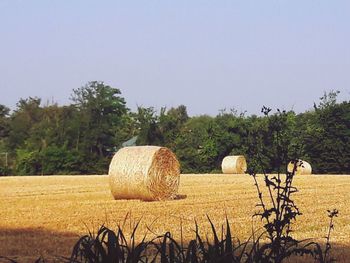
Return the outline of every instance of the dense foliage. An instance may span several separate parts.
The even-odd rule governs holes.
[[[240,114],[233,110],[228,111],[222,110],[215,116],[205,115],[190,117],[184,105],[169,109],[163,108],[158,111],[153,108],[140,107],[134,112],[128,109],[119,89],[113,88],[101,82],[93,81],[80,88],[73,90],[70,105],[62,106],[55,104],[43,104],[40,98],[32,97],[20,100],[12,112],[5,105],[0,105],[0,174],[26,175],[43,174],[102,174],[107,172],[109,161],[114,152],[120,148],[125,141],[137,136],[136,145],[160,145],[168,147],[175,152],[181,163],[182,172],[214,172],[219,170],[222,159],[228,154],[244,154],[254,166],[256,156],[261,156],[260,162],[272,172],[286,167],[275,167],[275,149],[271,139],[263,134],[272,128],[276,114],[259,116]],[[284,112],[283,117],[278,119],[278,125],[284,128],[284,147],[289,148],[288,152],[293,153],[292,149],[302,149],[297,155],[311,163],[315,173],[350,173],[350,101],[336,103],[337,92],[332,91],[323,95],[313,110],[298,114],[292,111]],[[250,151],[256,144],[262,155]],[[285,160],[294,156],[284,156]]]

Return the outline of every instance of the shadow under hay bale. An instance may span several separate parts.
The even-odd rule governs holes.
[[[245,157],[242,155],[238,155],[236,156],[227,156],[223,159],[222,164],[222,172],[225,174],[244,174],[247,169],[247,165]]]
[[[136,146],[132,147],[126,147],[119,150],[114,156],[110,164],[109,171],[109,183],[112,194],[115,199],[140,199],[146,201],[176,199],[179,185],[180,175],[180,166],[175,154],[165,147],[151,146]]]

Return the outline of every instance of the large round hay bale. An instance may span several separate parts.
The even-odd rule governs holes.
[[[168,149],[164,147],[150,146],[135,146],[131,147],[125,147],[119,150],[114,156],[109,167],[109,183],[112,194],[115,199],[138,199],[150,201],[153,200],[163,200],[175,198],[178,190],[180,175],[180,165],[175,155]]]
[[[312,174],[312,169],[311,165],[307,162],[302,160],[298,160],[297,162],[293,161],[289,162],[288,166],[287,167],[287,171],[291,173],[291,171],[292,173],[295,165],[295,174],[298,175],[308,175]]]
[[[244,174],[247,169],[247,165],[245,157],[242,155],[238,155],[236,156],[227,156],[223,159],[222,164],[222,172],[225,174]]]

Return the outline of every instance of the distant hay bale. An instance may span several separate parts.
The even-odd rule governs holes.
[[[134,146],[132,147],[125,147],[119,150],[114,156],[109,167],[109,182],[112,195],[116,199],[139,199],[147,201],[172,199],[176,198],[180,177],[180,166],[175,154],[165,147],[149,146]]]
[[[295,174],[298,175],[308,175],[312,174],[312,169],[311,165],[307,162],[302,160],[298,160],[296,164],[296,169]],[[295,162],[295,161],[290,161],[287,167],[287,171],[291,173],[291,171],[292,173],[294,168]]]
[[[242,155],[238,155],[236,156],[227,156],[223,159],[222,164],[222,172],[225,174],[244,174],[247,169],[247,165],[245,157]]]

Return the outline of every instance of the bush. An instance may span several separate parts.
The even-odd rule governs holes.
[[[9,168],[1,166],[0,167],[0,176],[2,176],[9,175],[10,171]]]
[[[101,160],[93,155],[86,155],[74,150],[69,150],[64,147],[53,146],[49,146],[40,151],[29,151],[21,149],[17,151],[16,168],[17,175],[38,175],[42,174],[46,175],[61,174],[79,174],[83,173],[87,174],[92,173],[104,173],[106,169],[108,160]]]
[[[16,162],[16,166],[15,170],[18,175],[33,175],[40,174],[42,170],[42,163],[40,159],[40,155],[39,151],[30,151],[22,149],[20,149],[16,151],[17,157]]]

